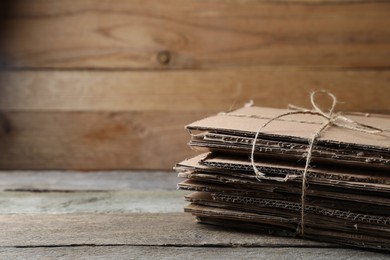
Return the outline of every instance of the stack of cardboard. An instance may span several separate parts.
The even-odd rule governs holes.
[[[308,114],[298,114],[279,118],[260,130],[258,138],[254,138],[260,127],[273,118],[286,112],[286,110],[255,107],[247,107],[228,113],[224,113],[195,122],[186,127],[191,133],[190,146],[207,152],[177,164],[175,168],[179,176],[187,179],[178,184],[179,188],[194,191],[185,198],[191,203],[184,210],[196,216],[199,222],[211,224],[251,229],[271,234],[286,236],[299,236],[361,247],[390,250],[390,116],[379,115],[345,114],[348,118],[359,123],[382,129],[381,133],[367,133],[338,126],[330,125],[315,142],[312,152],[310,166],[306,176],[305,196],[302,197],[302,175],[305,164],[310,139],[324,122],[324,118]],[[250,157],[254,141],[255,142],[254,157],[255,165],[262,175],[256,177]]]

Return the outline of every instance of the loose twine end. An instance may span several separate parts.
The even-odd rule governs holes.
[[[277,116],[264,123],[257,131],[253,140],[250,158],[252,167],[257,179],[260,181],[263,179],[271,179],[266,177],[266,174],[260,171],[256,166],[254,157],[255,153],[257,140],[261,132],[267,125],[280,118],[292,115],[301,114],[308,114],[318,116],[324,118],[324,122],[321,126],[312,136],[308,141],[308,145],[305,166],[302,175],[301,204],[301,212],[300,221],[297,228],[297,232],[303,237],[305,234],[305,222],[306,194],[308,186],[307,175],[312,157],[313,148],[316,142],[323,132],[330,126],[334,126],[370,134],[374,134],[383,132],[383,130],[367,125],[356,122],[344,116],[340,113],[335,113],[334,110],[337,103],[337,99],[335,95],[325,90],[318,90],[320,91],[315,91],[310,94],[310,101],[313,108],[312,109],[308,109],[292,105],[289,105],[288,108],[294,111],[287,112]],[[316,95],[320,93],[326,94],[332,101],[332,105],[327,113],[322,110],[316,103]],[[288,181],[287,175],[286,178],[274,179],[280,181]],[[254,104],[249,102],[244,107],[252,106]]]

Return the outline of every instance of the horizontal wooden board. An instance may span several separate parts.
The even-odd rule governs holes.
[[[176,189],[176,185],[179,181],[175,172],[171,171],[167,172],[155,171],[96,171],[90,172],[68,171],[17,171],[0,171],[0,191],[6,191],[59,192],[67,192],[86,191],[90,192],[111,191],[122,191],[137,190],[148,191],[159,190],[170,191]]]
[[[388,260],[388,254],[363,250],[334,248],[330,249],[324,248],[298,248],[294,247],[276,248],[249,248],[245,247],[231,248],[209,247],[167,247],[145,246],[106,246],[102,247],[90,246],[85,246],[77,247],[73,246],[71,247],[61,247],[7,248],[0,248],[0,256],[6,259],[37,259],[42,260],[59,258],[64,259],[142,259],[176,259],[180,260],[185,259],[219,259],[234,260],[243,258],[257,260],[279,260],[302,259],[312,259],[335,260],[353,259]]]
[[[25,1],[17,0],[14,4],[7,19],[2,36],[0,62],[4,67],[15,68],[121,68],[144,69],[236,67],[260,65],[281,65],[384,68],[390,66],[390,3],[386,1],[258,1],[212,1],[184,0],[148,1],[126,0],[104,1],[73,0],[53,1],[44,0],[36,1]]]
[[[318,89],[325,89],[334,93],[340,101],[336,109],[343,111],[382,112],[390,112],[390,70],[371,71],[363,70],[320,70],[279,67],[257,67],[255,68],[215,70],[203,71],[155,71],[151,72],[105,71],[4,71],[0,72],[0,110],[11,111],[137,111],[169,111],[181,114],[185,111],[209,111],[218,112],[240,107],[251,99],[255,101],[255,105],[285,108],[289,103],[301,106],[310,107],[309,100],[309,92]],[[190,116],[187,121],[183,119],[182,123],[188,123],[197,116]]]
[[[0,215],[0,222],[3,228],[0,234],[0,246],[22,246],[26,247],[86,245],[139,245],[162,246],[214,246],[225,247],[240,246],[257,247],[284,246],[317,247],[341,247],[337,245],[308,240],[261,235],[253,232],[246,232],[208,225],[197,224],[193,216],[189,214],[181,213],[132,213],[124,214],[112,213],[108,214],[100,213],[93,214],[31,214],[9,215]]]
[[[203,112],[172,113],[158,112],[9,112],[2,114],[2,133],[0,137],[0,147],[4,152],[0,153],[0,169],[45,169],[88,170],[129,169],[172,169],[175,163],[196,153],[186,146],[189,136],[183,126],[207,114]]]
[[[184,205],[189,204],[184,200],[184,196],[187,192],[175,190],[176,185],[172,185],[171,190],[137,190],[127,191],[85,192],[81,191],[73,192],[47,192],[37,191],[33,192],[15,191],[0,192],[0,215],[11,214],[31,214],[46,213],[50,214],[67,213],[160,213],[183,212]],[[90,176],[91,180],[95,176]]]
[[[55,214],[62,213],[119,213],[142,212],[154,213],[183,212],[184,207],[187,203],[183,196],[189,192],[177,190],[177,184],[180,180],[175,172],[115,171],[85,172],[63,171],[0,171],[0,215],[8,214],[45,213]]]

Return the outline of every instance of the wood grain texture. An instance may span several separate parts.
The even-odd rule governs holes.
[[[0,257],[7,259],[37,259],[41,260],[52,259],[107,259],[164,259],[168,260],[175,259],[201,259],[210,260],[219,259],[234,260],[243,258],[257,260],[280,260],[303,259],[342,260],[348,259],[371,260],[384,260],[388,259],[388,254],[352,249],[348,249],[334,248],[330,249],[324,248],[296,248],[292,247],[278,248],[247,248],[243,247],[233,248],[205,247],[177,247],[143,246],[106,246],[102,247],[90,246],[83,246],[79,247],[61,247],[49,248],[45,247],[23,248],[0,248]]]
[[[260,65],[290,65],[294,66],[388,68],[390,64],[390,3],[386,1],[246,1],[203,1],[191,0],[139,1],[135,0],[95,1],[84,0],[78,1],[65,0],[60,2],[47,0],[33,1],[25,1],[17,0],[8,18],[0,47],[2,51],[0,62],[4,67],[13,68],[118,68],[141,69],[236,67]]]
[[[56,171],[0,171],[0,215],[8,214],[45,213],[55,214],[60,213],[119,213],[142,212],[154,213],[183,212],[184,205],[188,203],[184,199],[184,194],[189,192],[177,190],[177,184],[180,180],[175,172],[115,171],[86,172]]]
[[[0,259],[51,259],[55,258],[68,259],[108,259],[181,259],[194,258],[211,259],[222,258],[226,259],[241,258],[244,254],[246,259],[303,259],[315,257],[323,259],[387,259],[385,254],[346,248],[332,244],[300,239],[276,237],[195,223],[194,217],[189,214],[175,213],[128,213],[140,208],[149,212],[153,209],[164,212],[175,207],[176,199],[183,194],[179,192],[155,190],[143,191],[139,190],[117,191],[113,190],[108,192],[91,192],[79,191],[67,193],[61,192],[0,192],[0,221],[2,225],[0,236]],[[114,175],[112,181],[105,186],[116,189],[123,180]],[[131,173],[127,171],[126,175],[141,174],[152,183],[157,184],[153,174]],[[19,175],[3,172],[7,178],[23,182]],[[58,182],[58,176],[46,175],[48,184]],[[108,172],[93,176],[99,179],[108,178],[114,174]],[[67,178],[70,173],[57,171],[57,174]],[[76,187],[80,179],[75,172],[74,184]],[[38,181],[45,172],[36,172]],[[32,183],[31,188],[40,188],[38,183]],[[124,213],[117,213],[121,206]],[[144,182],[141,186],[151,187]],[[14,212],[6,211],[13,208]]]
[[[0,137],[0,146],[4,152],[0,153],[0,169],[51,169],[84,170],[135,169],[172,169],[175,163],[196,153],[186,145],[190,135],[184,130],[184,125],[206,115],[200,112],[176,113],[150,112],[69,112],[11,112],[2,114],[6,129]]]
[[[1,124],[0,145],[6,152],[0,154],[0,169],[80,169],[84,170],[149,169],[171,169],[175,163],[194,154],[186,145],[190,137],[183,129],[185,125],[209,115],[239,107],[252,98],[258,106],[285,107],[290,103],[310,108],[308,97],[310,90],[321,88],[327,89],[336,94],[341,102],[336,109],[344,111],[377,112],[390,112],[390,71],[324,71],[293,69],[252,68],[235,70],[153,72],[97,71],[84,72],[78,71],[3,71],[0,75],[0,98]]]
[[[34,214],[45,213],[49,214],[68,213],[162,213],[183,212],[183,208],[187,203],[184,199],[184,194],[189,192],[179,191],[175,191],[175,185],[172,185],[171,190],[145,190],[95,192],[76,191],[78,192],[42,192],[37,190],[34,192],[14,191],[0,192],[0,215],[13,214]]]
[[[230,247],[234,246],[261,247],[295,246],[306,247],[341,247],[336,245],[306,240],[262,235],[257,233],[240,231],[208,225],[197,224],[192,215],[181,213],[132,213],[124,214],[112,213],[108,214],[100,213],[93,214],[34,214],[0,215],[0,221],[4,227],[0,233],[0,246],[22,246],[26,247],[51,246],[90,245],[136,245],[159,246],[209,246]]]
[[[103,169],[170,169],[177,162],[193,154],[185,145],[189,138],[182,126],[205,116],[239,107],[252,98],[259,106],[286,107],[287,103],[308,107],[308,95],[311,90],[326,89],[337,95],[340,101],[339,111],[390,112],[390,83],[390,1],[319,1],[233,0],[225,1],[169,0],[163,1],[111,0],[52,1],[48,0],[27,1],[15,0],[2,24],[0,47],[0,125],[0,169],[80,169],[84,170]]]
[[[69,192],[86,191],[90,192],[113,191],[129,191],[133,190],[152,191],[156,190],[163,191],[171,191],[176,189],[176,185],[180,180],[175,172],[171,171],[167,172],[155,171],[96,171],[90,172],[68,171],[0,171],[0,191],[9,191],[64,192]]]
[[[270,67],[249,68],[200,71],[193,70],[187,71],[155,71],[151,72],[103,71],[4,71],[0,72],[0,110],[9,111],[144,111],[169,111],[178,114],[186,113],[190,111],[208,111],[218,112],[240,107],[251,99],[259,106],[265,106],[285,108],[290,103],[301,106],[310,107],[309,100],[309,92],[318,89],[325,89],[335,94],[341,102],[337,106],[337,110],[346,111],[377,112],[390,112],[390,70],[370,71],[365,70],[345,71],[303,69],[287,67],[274,68]],[[183,123],[188,123],[196,117],[193,116]]]
[[[177,206],[177,200],[182,193],[175,191],[160,190],[155,175],[159,177],[160,173],[127,172],[122,174],[130,178],[123,179],[111,172],[97,172],[90,180],[99,187],[104,179],[108,180],[112,176],[111,182],[105,184],[106,188],[111,187],[113,191],[99,192],[91,192],[87,184],[84,190],[69,192],[24,192],[16,191],[0,192],[0,222],[2,223],[0,235],[0,259],[108,259],[186,259],[190,258],[215,259],[240,259],[244,256],[249,259],[387,259],[389,255],[381,253],[348,248],[338,245],[294,238],[275,237],[257,233],[213,226],[197,224],[193,216],[183,213],[128,213],[140,209],[149,212],[153,209],[160,212],[167,212]],[[59,175],[67,179],[71,173],[75,175],[73,180],[68,179],[68,187],[78,187],[78,183],[89,173],[59,172],[55,176],[45,172],[35,172],[39,181],[45,174],[47,182],[55,186]],[[129,187],[130,190],[122,191],[116,190],[125,181],[135,181],[134,176],[142,175],[144,180],[149,179],[152,185],[142,181],[140,186]],[[0,172],[0,181],[13,179],[11,184],[18,181],[23,184],[23,176],[9,172]],[[38,189],[42,186],[33,180],[29,188]],[[138,190],[143,187],[147,189],[152,187],[157,188],[148,191]],[[6,211],[14,208],[14,212]],[[122,208],[122,213],[117,212]],[[181,202],[185,203],[182,197]]]

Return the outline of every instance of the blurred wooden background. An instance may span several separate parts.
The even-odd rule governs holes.
[[[183,126],[207,115],[239,107],[252,98],[256,105],[285,108],[288,103],[309,107],[308,95],[311,90],[326,89],[336,94],[341,101],[338,110],[390,113],[390,2],[363,0],[191,0],[78,0],[15,0],[2,2],[0,34],[0,169],[60,169],[71,170],[146,169],[171,169],[175,163],[194,153],[185,145],[189,137]]]

